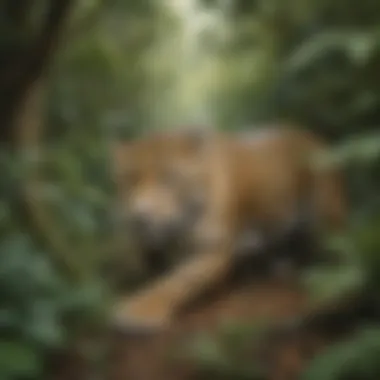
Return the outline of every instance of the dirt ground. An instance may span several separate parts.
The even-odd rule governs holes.
[[[227,319],[241,322],[268,319],[282,322],[303,313],[307,307],[307,297],[302,291],[293,286],[269,281],[241,285],[230,291],[222,291],[214,299],[192,308],[181,317],[171,331],[161,336],[142,338],[119,337],[115,343],[114,350],[111,360],[109,380],[182,380],[199,379],[199,374],[195,366],[188,361],[176,361],[168,360],[166,354],[168,349],[186,344],[186,339],[201,331],[211,332],[217,327],[219,322]],[[304,334],[300,336],[295,336],[279,344],[271,344],[271,364],[269,372],[269,380],[287,380],[296,379],[299,372],[313,355],[325,342],[323,338]]]
[[[117,334],[111,338],[111,350],[107,363],[107,380],[192,380],[218,378],[214,376],[200,376],[200,369],[190,359],[174,360],[167,354],[187,345],[191,337],[200,332],[213,332],[222,321],[250,322],[267,320],[280,325],[307,313],[310,306],[306,292],[295,284],[265,279],[261,280],[257,280],[233,285],[227,284],[217,292],[187,310],[178,319],[169,331],[158,336],[134,337]],[[316,353],[337,338],[313,329],[294,329],[280,339],[264,341],[266,355],[258,357],[267,363],[268,372],[265,380],[297,380],[302,370]],[[88,368],[72,353],[64,360],[60,359],[52,380],[84,380],[96,378],[88,374]],[[252,356],[252,362],[258,360],[257,356]]]

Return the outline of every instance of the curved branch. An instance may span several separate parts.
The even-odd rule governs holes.
[[[57,47],[71,8],[74,3],[74,0],[50,0],[44,24],[40,31],[39,37],[24,50],[20,50],[18,55],[14,55],[14,75],[0,84],[1,94],[4,101],[0,103],[0,111],[3,118],[0,133],[0,139],[16,152],[38,154],[38,148],[42,135],[42,122],[41,117],[43,102],[44,73]],[[80,269],[76,264],[70,248],[61,234],[54,226],[52,219],[41,199],[37,196],[40,188],[40,181],[38,167],[38,162],[32,162],[32,167],[25,179],[21,191],[21,209],[20,222],[28,229],[41,244],[49,247],[49,252],[52,260],[61,271],[75,279],[79,279]],[[25,158],[30,161],[30,156]]]
[[[0,134],[0,139],[2,142],[9,143],[14,147],[18,145],[23,134],[24,128],[14,128],[13,124],[16,118],[16,114],[18,110],[26,100],[29,88],[41,77],[61,35],[64,24],[74,3],[74,0],[51,0],[44,25],[35,41],[30,44],[24,41],[10,51],[2,51],[8,55],[1,62],[1,66],[0,87],[0,112],[2,119]],[[3,49],[7,50],[4,46]]]

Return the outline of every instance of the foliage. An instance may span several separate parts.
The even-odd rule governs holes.
[[[378,358],[380,347],[380,332],[378,326],[374,327],[364,327],[359,331],[350,340],[335,344],[330,347],[313,361],[308,369],[302,374],[301,379],[304,380],[322,379],[331,380],[350,380],[361,379],[369,380],[378,378],[380,371],[380,367],[378,362]]]
[[[54,262],[48,252],[44,251],[20,221],[19,216],[11,212],[17,203],[22,179],[27,171],[27,166],[19,162],[11,165],[4,155],[1,185],[2,203],[0,257],[0,327],[1,331],[0,360],[0,378],[7,380],[22,378],[39,379],[43,375],[46,355],[51,350],[65,347],[85,325],[98,326],[105,316],[105,288],[99,280],[95,282],[88,277],[77,283],[71,282]]]
[[[343,239],[343,250],[349,253],[349,264],[337,272],[324,270],[308,278],[312,293],[323,299],[343,294],[353,287],[365,286],[375,295],[379,285],[379,199],[380,139],[378,129],[380,122],[380,49],[379,38],[380,2],[370,0],[302,1],[259,0],[255,1],[189,1],[191,7],[176,20],[174,11],[147,0],[120,1],[80,0],[70,20],[69,28],[52,64],[45,89],[46,99],[45,129],[40,200],[49,215],[50,245],[41,245],[32,230],[23,223],[24,215],[19,204],[22,184],[27,169],[18,162],[9,163],[2,155],[2,169],[0,211],[1,240],[0,249],[1,330],[4,337],[0,346],[0,378],[12,380],[27,373],[28,377],[39,378],[42,359],[47,348],[62,346],[76,330],[71,323],[85,323],[95,315],[94,308],[104,310],[102,294],[105,290],[101,273],[102,266],[120,253],[115,246],[110,215],[113,193],[107,156],[114,137],[135,135],[146,129],[169,127],[177,123],[209,122],[219,128],[238,129],[261,121],[288,120],[305,125],[338,144],[328,159],[345,165],[354,207],[351,217],[349,235]],[[254,377],[257,369],[246,357],[239,358],[241,343],[254,338],[255,334],[243,334],[239,339],[221,334],[223,345],[206,338],[197,350],[199,359],[209,372],[223,372],[232,378]],[[378,334],[377,330],[347,342],[346,348],[332,347],[315,365],[318,371],[322,359],[327,376],[338,379],[337,373],[356,362],[347,361],[346,355],[371,358],[377,351]],[[18,15],[27,21],[22,28],[7,19],[3,1],[0,10],[2,28],[8,28],[1,36],[2,52],[27,43],[38,28],[44,1],[29,1]],[[64,275],[53,259],[57,247],[63,240],[65,254],[80,267],[82,277],[79,285]],[[186,34],[200,19],[208,21],[193,35]],[[231,339],[240,342],[232,345],[237,351],[225,350]],[[311,367],[309,377],[316,371]]]
[[[263,338],[270,327],[270,321],[257,322],[254,324],[245,324],[237,323],[233,320],[226,323],[220,323],[215,332],[207,334],[205,333],[199,333],[193,339],[184,349],[185,353],[195,360],[198,366],[199,372],[202,376],[223,379],[245,379],[258,380],[264,378],[265,370],[264,364],[256,361],[252,361],[253,355],[259,351],[263,341]]]

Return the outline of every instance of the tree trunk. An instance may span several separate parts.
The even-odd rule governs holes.
[[[3,29],[12,37],[1,40],[0,66],[0,142],[8,148],[16,148],[21,141],[26,144],[25,138],[33,136],[34,142],[29,141],[34,145],[38,139],[39,131],[39,123],[29,126],[36,130],[30,134],[28,121],[24,119],[20,113],[25,105],[33,95],[35,83],[43,76],[56,47],[70,10],[75,0],[50,0],[47,4],[46,16],[41,27],[36,35],[28,32],[29,14],[36,2],[29,0],[25,1],[15,0],[6,0],[3,9],[3,16],[6,21]],[[22,119],[22,123],[17,122]]]

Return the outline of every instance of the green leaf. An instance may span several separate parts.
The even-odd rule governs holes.
[[[380,331],[378,327],[372,327],[370,328],[363,328],[349,340],[334,344],[329,347],[321,354],[315,358],[301,376],[301,380],[344,380],[348,378],[353,379],[377,380],[380,373],[380,367],[378,359],[380,352]]]
[[[40,344],[41,346],[50,347],[58,346],[63,340],[64,334],[59,316],[59,310],[56,304],[50,300],[36,300],[31,308],[26,331],[27,335],[32,339]]]
[[[206,334],[199,334],[188,347],[188,351],[193,358],[196,359],[197,363],[203,367],[207,367],[222,366],[226,363],[226,359],[222,350],[220,346],[217,342],[213,337]]]
[[[328,269],[324,268],[315,268],[307,272],[303,277],[304,284],[309,291],[310,301],[313,304],[317,304],[331,301],[335,299],[338,299],[346,294],[352,294],[352,292],[357,290],[364,286],[366,277],[364,271],[356,266],[347,265],[337,268],[332,268]]]
[[[29,346],[21,341],[0,341],[0,374],[1,378],[6,377],[13,378],[24,376],[30,378],[36,377],[42,372],[42,358],[36,347]]]

